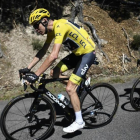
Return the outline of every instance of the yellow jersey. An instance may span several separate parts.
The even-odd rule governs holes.
[[[51,43],[52,40],[55,39],[54,42],[54,44],[65,44],[63,45],[67,47],[77,56],[92,52],[94,49],[95,51],[95,44],[87,32],[82,28],[78,25],[68,20],[62,19],[58,19],[60,20],[54,20],[53,24],[53,28],[52,32],[48,32],[47,37],[46,43]]]

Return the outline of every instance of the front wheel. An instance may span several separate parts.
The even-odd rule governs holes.
[[[30,111],[29,111],[32,104],[35,98],[35,97],[34,93],[28,93],[30,94],[25,94],[17,97],[8,103],[4,109],[1,115],[1,119],[0,121],[1,125],[1,129],[5,137],[9,140],[44,140],[50,133],[54,126],[55,120],[55,110],[53,104],[45,97],[43,95],[40,103],[35,113],[31,115]],[[31,120],[29,122],[29,118],[30,116]]]
[[[91,87],[91,91],[90,93],[84,92],[81,98],[81,102],[82,114],[84,120],[87,126],[94,128],[103,126],[107,124],[111,121],[117,110],[119,102],[119,97],[117,92],[114,87],[106,83],[99,83],[101,84],[96,84],[92,86]]]
[[[131,91],[130,96],[130,101],[131,105],[135,110],[140,111],[140,78],[138,79],[137,80],[134,84]]]

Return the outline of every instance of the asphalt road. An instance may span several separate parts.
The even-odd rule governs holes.
[[[57,118],[56,121],[53,132],[51,134],[47,139],[48,140],[64,140],[68,139],[75,140],[140,140],[140,112],[137,112],[131,107],[129,97],[130,91],[135,80],[131,80],[133,81],[129,81],[126,83],[116,84],[112,85],[115,87],[119,94],[119,101],[120,101],[118,110],[116,114],[111,123],[103,127],[92,129],[85,128],[76,132],[72,134],[67,134],[62,131],[63,126],[64,124],[60,121],[64,118]],[[8,101],[0,101],[0,114],[7,102]],[[0,140],[5,140],[4,136],[3,135],[0,130]]]

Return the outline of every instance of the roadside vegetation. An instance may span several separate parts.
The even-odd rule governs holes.
[[[33,50],[39,51],[42,47],[44,43],[45,42],[41,41],[38,39],[33,38],[32,42]]]

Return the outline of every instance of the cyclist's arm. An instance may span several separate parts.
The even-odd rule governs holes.
[[[60,50],[61,44],[54,44],[53,49],[51,53],[46,59],[40,67],[36,72],[36,75],[39,76],[47,70],[51,65],[58,57],[59,52]]]
[[[32,69],[41,59],[46,53],[50,45],[50,44],[45,43],[41,50],[39,50],[39,51],[34,58],[32,62],[28,65],[28,69]]]

